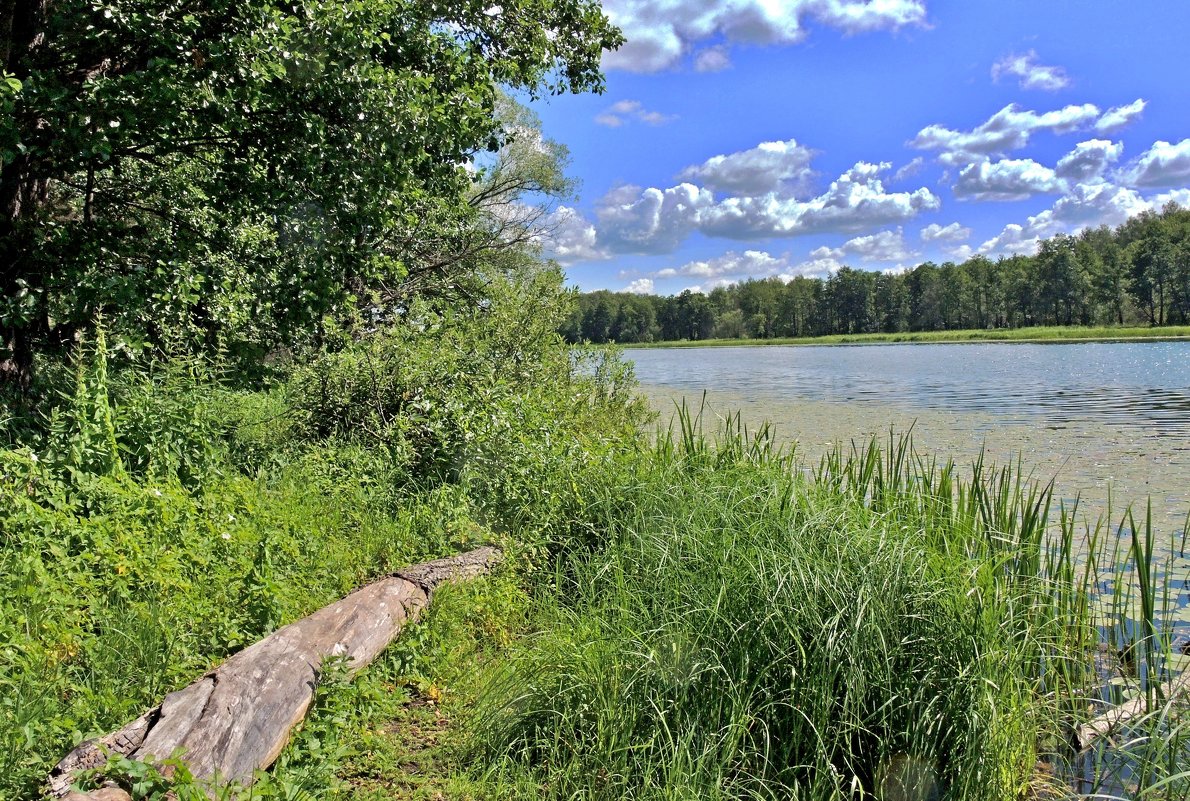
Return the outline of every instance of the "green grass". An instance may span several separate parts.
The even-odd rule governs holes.
[[[994,469],[977,462],[965,480],[953,466],[917,456],[906,440],[829,455],[810,479],[797,472],[794,459],[775,450],[766,430],[748,437],[735,418],[717,445],[707,441],[689,418],[636,461],[614,490],[592,501],[588,512],[605,534],[605,548],[572,550],[559,560],[539,610],[538,630],[521,642],[480,701],[473,743],[477,760],[509,782],[534,777],[540,797],[602,799],[933,797],[895,794],[896,782],[930,785],[948,799],[1016,799],[1062,784],[1067,732],[1097,694],[1100,680],[1091,667],[1099,630],[1088,592],[1129,557],[1153,560],[1140,534],[1119,560],[1079,561],[1075,518],[1065,513],[1051,527],[1049,490],[1023,481],[1019,469]],[[1098,754],[1088,769],[1097,791],[1187,798],[1190,744],[1178,706],[1161,703],[1129,732],[1129,748]],[[1168,630],[1122,625],[1116,632],[1131,646],[1148,641],[1151,674],[1169,650]],[[1153,598],[1152,574],[1132,570],[1141,597]],[[1126,607],[1135,593],[1116,589]],[[1043,758],[1059,767],[1039,770]]]
[[[686,340],[628,344],[623,347],[639,348],[712,347],[782,345],[847,345],[893,343],[962,343],[992,341],[1031,342],[1085,341],[1166,340],[1190,338],[1190,326],[1136,327],[1091,326],[1048,326],[1012,329],[971,329],[967,330],[833,335],[814,337],[760,339],[724,339]]]

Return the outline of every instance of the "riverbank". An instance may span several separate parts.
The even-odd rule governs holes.
[[[973,329],[949,331],[929,331],[760,339],[720,339],[664,341],[644,343],[625,343],[623,347],[638,348],[671,348],[788,345],[815,345],[909,344],[916,343],[955,344],[995,341],[1030,343],[1073,342],[1103,342],[1136,340],[1167,341],[1190,339],[1190,326],[1136,327],[1082,327],[1050,326],[1013,329]]]

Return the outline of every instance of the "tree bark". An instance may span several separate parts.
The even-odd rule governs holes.
[[[500,551],[486,546],[461,555],[412,566],[351,593],[343,599],[281,629],[228,659],[222,665],[186,688],[167,695],[160,704],[117,731],[79,745],[56,766],[49,777],[49,796],[88,801],[120,798],[107,794],[69,792],[76,772],[105,765],[109,754],[115,753],[150,762],[178,755],[197,779],[214,783],[251,783],[255,771],[271,764],[285,747],[292,729],[301,721],[313,699],[324,659],[342,657],[352,674],[373,660],[429,602],[435,586],[487,573],[500,558]]]

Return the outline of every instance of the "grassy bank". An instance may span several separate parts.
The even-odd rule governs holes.
[[[749,435],[735,416],[718,436],[705,436],[689,414],[655,440],[646,440],[626,368],[608,357],[578,362],[567,347],[516,324],[491,329],[485,317],[437,320],[424,331],[396,331],[349,344],[290,371],[270,389],[236,390],[198,368],[110,373],[103,348],[83,349],[71,387],[43,425],[17,430],[0,463],[0,625],[0,796],[35,799],[48,768],[79,739],[116,727],[266,632],[399,565],[485,542],[501,542],[511,555],[504,573],[439,595],[431,614],[350,685],[328,670],[313,713],[275,768],[257,778],[257,798],[859,799],[868,797],[1027,798],[1068,787],[1073,776],[1086,775],[1085,791],[1132,797],[1190,798],[1190,735],[1184,706],[1161,695],[1162,682],[1179,664],[1173,648],[1185,553],[1157,547],[1145,524],[1086,530],[1016,469],[960,468],[916,454],[906,440],[835,452],[809,472],[763,430]],[[1075,762],[1066,744],[1072,727],[1126,692],[1148,694],[1154,703],[1112,746]],[[171,782],[140,780],[137,798],[163,798]],[[109,772],[130,785],[146,768],[117,762]]]
[[[536,631],[518,644],[479,699],[475,753],[513,785],[530,778],[546,798],[896,798],[1005,799],[1068,794],[1073,773],[1066,739],[1072,726],[1098,704],[1105,676],[1093,666],[1101,645],[1139,655],[1140,672],[1112,676],[1114,683],[1154,694],[1172,654],[1170,621],[1142,627],[1138,603],[1177,596],[1177,583],[1163,574],[1145,537],[1083,531],[1063,512],[1051,539],[1049,490],[1023,482],[1018,471],[975,465],[969,474],[914,454],[906,440],[828,456],[809,478],[765,436],[745,436],[736,422],[714,445],[688,425],[639,459],[614,491],[591,501],[606,547],[564,554],[539,605]],[[1085,791],[1181,799],[1190,794],[1190,746],[1184,706],[1158,702],[1115,748],[1084,761]],[[1103,580],[1116,582],[1097,606],[1088,602]],[[1095,559],[1079,557],[1085,535]]]
[[[1080,342],[1144,340],[1176,340],[1190,338],[1190,326],[1138,327],[1116,327],[1049,326],[1012,329],[982,329],[839,335],[814,337],[758,339],[719,339],[670,341],[628,344],[624,347],[639,348],[713,347],[782,345],[849,345],[895,343],[963,343],[993,341],[1024,342]]]

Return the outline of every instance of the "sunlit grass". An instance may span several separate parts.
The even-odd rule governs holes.
[[[686,412],[605,496],[595,498],[589,514],[606,525],[604,548],[570,550],[558,560],[534,636],[525,640],[488,688],[476,720],[476,756],[504,777],[536,776],[548,798],[1016,798],[1086,778],[1082,792],[1182,799],[1190,790],[1184,773],[1190,744],[1176,702],[1160,696],[1173,630],[1160,616],[1173,573],[1156,571],[1151,527],[1083,527],[1070,509],[1051,510],[1050,488],[1026,481],[1019,466],[993,468],[978,461],[969,472],[917,454],[906,437],[835,452],[807,477],[791,454],[777,450],[767,429],[748,434],[734,416],[716,441],[702,435],[699,417]],[[1136,653],[1144,668],[1133,680],[1154,697],[1151,711],[1122,732],[1126,748],[1102,747],[1081,758],[1070,747],[1072,726],[1094,713],[1107,677],[1094,666],[1101,642],[1117,651]],[[1112,626],[1110,615],[1136,606],[1144,623]],[[1114,600],[1095,599],[1103,578],[1115,575]]]

